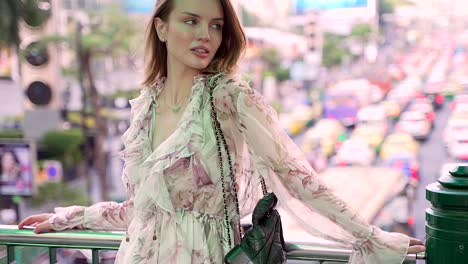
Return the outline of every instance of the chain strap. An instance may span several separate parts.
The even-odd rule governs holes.
[[[221,140],[224,147],[228,161],[229,167],[229,175],[231,182],[231,188],[234,192],[234,199],[236,207],[236,211],[239,217],[238,226],[241,238],[242,236],[242,230],[240,222],[240,210],[237,191],[236,184],[235,176],[233,172],[233,169],[231,157],[226,141],[219,122],[217,118],[217,113],[214,106],[213,92],[215,85],[212,85],[209,89],[210,93],[211,115],[213,126],[215,133],[216,140],[218,153],[218,159],[221,175],[221,180],[223,195],[224,209],[225,221],[227,230],[228,238],[228,242],[229,248],[232,248],[230,229],[231,231],[228,212],[228,207],[225,180],[224,175],[222,154],[221,147]],[[266,185],[263,177],[259,180],[261,181],[262,190],[264,197],[267,193]]]

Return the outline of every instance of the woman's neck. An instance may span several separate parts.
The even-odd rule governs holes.
[[[190,69],[187,67],[171,67],[168,63],[167,73],[167,77],[165,82],[165,86],[163,90],[164,97],[167,102],[173,105],[175,105],[183,101],[184,101],[185,97],[191,96],[190,95],[193,84],[194,77],[200,74],[199,70]]]

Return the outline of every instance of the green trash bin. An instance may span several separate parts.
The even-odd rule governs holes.
[[[431,207],[426,210],[426,264],[468,264],[468,166],[458,166],[454,171],[450,171],[448,175],[441,176],[436,183],[432,183],[426,187],[426,199],[431,203]]]

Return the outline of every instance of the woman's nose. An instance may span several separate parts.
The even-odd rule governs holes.
[[[208,41],[210,40],[210,36],[209,27],[208,25],[200,25],[200,26],[197,33],[198,35],[197,34],[198,39],[204,41]]]

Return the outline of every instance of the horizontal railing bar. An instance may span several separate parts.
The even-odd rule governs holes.
[[[60,232],[53,232],[40,234],[36,234],[31,230],[21,230],[17,229],[17,226],[10,226],[0,225],[0,244],[8,245],[31,246],[41,246],[67,248],[80,248],[117,250],[124,233],[119,231],[106,232],[100,231],[77,230]]]
[[[58,232],[53,232],[40,234],[36,234],[31,230],[19,230],[16,226],[0,225],[0,245],[19,246],[33,246],[38,247],[61,248],[91,249],[102,250],[118,250],[121,241],[124,236],[124,232],[120,231],[98,231],[78,230]],[[351,253],[351,249],[345,248],[335,244],[313,243],[302,243],[287,243],[288,256],[288,260],[321,261],[347,262]],[[416,263],[416,259],[425,259],[424,253],[422,254],[408,254],[404,263]]]

